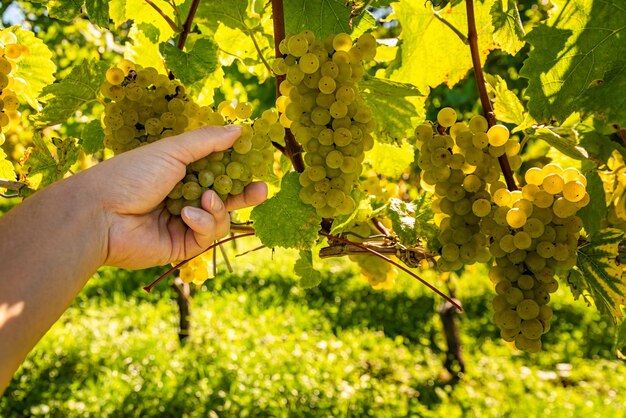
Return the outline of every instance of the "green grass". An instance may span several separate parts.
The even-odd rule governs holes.
[[[66,313],[29,356],[0,401],[0,417],[42,416],[75,417],[249,416],[374,417],[422,416],[427,417],[621,417],[626,403],[626,364],[613,360],[611,324],[580,302],[572,303],[568,290],[560,290],[553,300],[555,318],[540,355],[519,354],[501,342],[490,318],[490,285],[481,268],[469,273],[457,282],[457,291],[466,309],[460,320],[468,373],[456,386],[447,385],[442,363],[445,345],[436,311],[441,301],[407,276],[401,276],[394,290],[377,293],[361,282],[352,266],[336,259],[324,264],[322,285],[308,291],[299,288],[292,274],[293,252],[277,252],[273,259],[268,249],[234,260],[237,273],[214,278],[195,296],[192,308],[193,333],[187,346],[180,347],[177,336],[177,309],[167,285],[161,284],[150,295],[140,289],[164,269],[130,272],[104,268],[93,278]],[[423,277],[437,283],[432,273]]]

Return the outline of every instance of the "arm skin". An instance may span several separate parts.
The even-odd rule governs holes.
[[[229,233],[230,218],[227,211],[261,203],[266,197],[268,188],[262,183],[251,183],[242,194],[223,202],[213,191],[206,191],[201,198],[202,209],[186,207],[180,217],[171,216],[161,203],[175,184],[184,177],[186,165],[211,153],[229,148],[242,132],[239,127],[207,127],[144,146],[107,160],[90,169],[54,184],[35,194],[0,218],[0,396],[27,354],[61,315],[96,270],[103,265],[134,269],[166,264],[198,255],[215,240]]]

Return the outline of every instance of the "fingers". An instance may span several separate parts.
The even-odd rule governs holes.
[[[206,248],[216,240],[228,234],[230,227],[230,217],[224,204],[216,193],[209,191],[204,193],[201,200],[202,208],[189,207],[185,207],[181,213],[181,216],[183,220],[191,230],[186,238],[186,248],[190,251],[195,252]],[[191,248],[197,245],[197,249]]]
[[[250,206],[255,206],[266,200],[268,191],[266,183],[261,182],[252,182],[244,190],[244,192],[238,195],[229,197],[225,203],[227,210],[231,211]]]
[[[225,150],[232,146],[239,137],[241,133],[241,127],[236,125],[222,126],[209,126],[201,128],[162,140],[154,142],[154,148],[166,153],[170,155],[186,165],[198,160],[212,153]]]

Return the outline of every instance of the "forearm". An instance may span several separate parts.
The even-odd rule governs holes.
[[[107,233],[98,198],[88,185],[88,173],[83,173],[53,185],[29,198],[0,219],[0,395],[15,371],[28,353],[64,311],[88,279],[103,262],[107,252]]]

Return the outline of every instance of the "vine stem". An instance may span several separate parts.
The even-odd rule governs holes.
[[[143,288],[146,292],[150,293],[153,287],[155,286],[172,273],[181,267],[205,252],[225,243],[241,238],[254,235],[254,231],[249,233],[246,233],[232,236],[217,242],[210,246],[206,249],[200,253],[195,256],[181,262],[172,267],[154,281],[149,285]]]
[[[466,0],[466,4],[468,27],[468,38],[471,54],[473,67],[480,99],[484,114],[490,128],[496,124],[496,118],[495,113],[487,92],[485,80],[480,59],[480,54],[478,44],[478,37],[475,20],[474,5],[473,0]],[[518,190],[507,156],[505,154],[497,158],[505,179],[507,187],[510,191]]]
[[[272,10],[275,52],[277,58],[283,57],[279,47],[280,43],[285,37],[285,24],[283,2],[282,0],[272,0]],[[285,144],[284,151],[278,147],[284,154],[290,160],[295,171],[302,173],[305,167],[302,155],[302,146],[297,142],[290,129],[286,129],[285,138]],[[280,92],[279,88],[280,84],[285,78],[285,76],[276,76],[276,98],[280,97]]]
[[[18,191],[18,192],[23,188],[27,186],[25,183],[20,182],[1,179],[0,180],[0,188],[3,188],[9,190]]]
[[[193,0],[190,9],[183,25],[183,29],[179,36],[176,47],[182,51],[183,49],[189,34],[191,32],[193,21],[199,5],[201,0]]]
[[[266,68],[270,73],[271,74],[273,74],[273,71],[264,56],[259,46],[255,34],[254,36],[254,32],[252,29],[248,29],[248,32],[253,42],[253,44],[259,56],[259,57]]]
[[[179,28],[176,24],[168,15],[164,13],[162,9],[151,0],[144,0],[147,4],[153,8],[168,24],[174,32],[178,32]]]
[[[320,231],[318,234],[327,238],[330,240],[334,240],[353,246],[360,248],[376,256],[397,267],[419,281],[437,294],[456,307],[461,313],[463,310],[459,303],[445,294],[434,286],[415,274],[405,267],[382,254],[368,247],[352,241],[339,237],[328,234]]]

